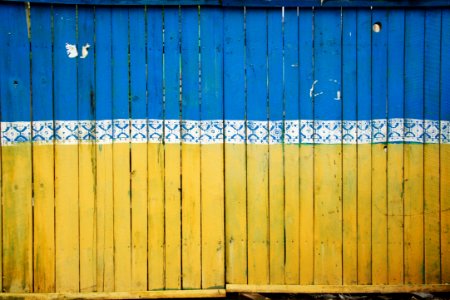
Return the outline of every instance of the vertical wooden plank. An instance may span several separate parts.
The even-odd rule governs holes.
[[[343,284],[357,284],[357,251],[357,150],[356,141],[357,127],[356,123],[357,117],[357,43],[357,15],[356,10],[352,9],[343,9],[342,50],[342,77],[343,125],[342,130],[343,134],[342,138],[344,143],[342,151],[343,197]]]
[[[449,124],[450,120],[450,85],[446,84],[442,84],[441,88],[440,117],[441,124],[440,129],[441,134],[440,139],[440,214],[441,226],[440,230],[441,238],[441,283],[450,283],[450,162],[450,128]],[[441,58],[441,70],[440,77],[442,83],[450,82],[450,73],[445,71],[450,69],[450,9],[442,9]]]
[[[96,175],[95,172],[95,151],[94,138],[95,124],[94,120],[95,98],[95,79],[94,56],[95,51],[94,46],[94,11],[92,7],[79,6],[78,11],[78,47],[80,50],[80,58],[78,62],[78,103],[79,137],[81,142],[79,146],[79,205],[80,213],[79,217],[80,243],[80,292],[94,291],[96,283],[96,267],[95,196]]]
[[[225,9],[224,14],[224,108],[225,130],[225,208],[226,212],[225,216],[226,250],[226,283],[247,283],[247,223],[246,188],[246,162],[245,129],[246,108],[245,87],[244,42],[245,38],[244,21],[244,9]]]
[[[424,131],[425,137],[424,144],[424,222],[424,260],[425,284],[439,283],[441,274],[440,259],[440,241],[439,232],[440,228],[439,209],[439,144],[439,140],[436,134],[439,130],[440,72],[441,55],[440,51],[441,43],[441,11],[438,9],[430,9],[425,12],[425,32],[424,91]]]
[[[203,120],[201,132],[201,172],[202,180],[201,184],[202,214],[202,288],[225,287],[225,275],[224,192],[223,132],[223,30],[223,14],[221,8],[203,8],[200,15],[202,63],[201,68],[203,76],[201,86],[202,101],[201,106],[201,120]]]
[[[111,14],[112,58],[112,103],[113,133],[112,157],[113,171],[114,239],[114,285],[115,291],[130,291],[132,285],[131,280],[131,213],[130,208],[131,204],[130,169],[130,128],[129,75],[129,58],[128,54],[129,40],[129,28],[128,23],[129,13],[128,8],[117,7],[113,9]]]
[[[113,196],[112,143],[113,132],[112,125],[112,67],[111,63],[112,59],[111,14],[111,8],[98,7],[95,11],[95,17],[96,49],[98,54],[102,54],[96,56],[95,65],[96,70],[102,70],[102,72],[96,72],[96,86],[95,90],[96,94],[95,108],[96,128],[96,161],[97,165],[96,188],[96,223],[97,231],[96,236],[97,246],[96,291],[114,291],[114,226],[113,219],[114,215]]]
[[[403,284],[403,197],[404,193],[403,176],[403,169],[404,165],[403,156],[403,148],[404,127],[403,123],[404,111],[404,52],[399,50],[404,48],[404,27],[405,17],[404,10],[389,10],[388,15],[389,21],[388,28],[384,28],[389,31],[388,38],[388,71],[387,75],[388,83],[388,114],[387,177],[388,211],[388,280],[388,284]]]
[[[423,283],[424,275],[424,256],[423,223],[424,219],[423,210],[423,184],[424,180],[423,165],[423,136],[416,136],[414,133],[414,127],[422,125],[424,115],[423,98],[424,94],[423,90],[424,80],[424,30],[425,26],[423,10],[412,9],[406,12],[405,45],[405,118],[407,119],[405,125],[405,136],[407,144],[405,145],[404,152],[405,165],[404,170],[405,184],[404,217],[404,253],[405,283],[410,284],[418,284]]]
[[[268,220],[269,216],[268,205],[268,149],[267,138],[268,134],[267,121],[267,90],[266,79],[267,67],[266,63],[267,49],[267,10],[256,9],[247,9],[246,16],[246,73],[247,95],[247,205],[248,231],[248,284],[269,284],[269,250],[268,246],[269,232]]]
[[[336,145],[336,141],[340,142],[341,136],[341,126],[339,122],[328,126],[329,132],[320,129],[327,126],[324,120],[342,120],[342,105],[340,97],[341,69],[341,22],[340,11],[334,10],[321,10],[315,12],[314,27],[314,43],[318,46],[314,48],[314,77],[316,83],[312,93],[314,104],[315,143],[319,139],[321,143],[325,140],[333,145],[316,145],[314,149],[314,197],[315,211],[314,215],[315,221],[315,274],[314,283],[319,284],[342,284],[342,177],[342,152],[341,145]]]
[[[26,12],[22,3],[2,5],[0,12],[0,24],[3,43],[2,50],[2,59],[0,65],[0,71],[2,78],[0,85],[1,116],[2,124],[2,145],[10,144],[2,147],[2,202],[3,232],[2,247],[3,261],[2,265],[3,291],[14,292],[29,292],[33,291],[32,240],[32,162],[30,126],[31,109],[30,104],[30,51],[26,23]]]
[[[281,9],[272,9],[268,11],[268,50],[269,110],[269,210],[270,214],[269,218],[270,230],[269,234],[270,238],[270,284],[285,284],[285,265],[284,212],[284,179],[283,140],[283,130],[284,126],[283,117],[283,56],[283,34],[282,13]]]
[[[166,255],[165,265],[166,275],[166,289],[181,289],[181,221],[180,208],[181,194],[180,165],[181,161],[180,130],[180,89],[179,82],[180,78],[179,51],[180,36],[179,33],[179,7],[170,7],[164,9],[164,28],[165,54],[164,58],[165,78],[165,164],[165,225]]]
[[[70,45],[76,45],[76,6],[54,6],[54,59],[55,63],[54,70],[54,107],[56,144],[55,145],[55,213],[56,255],[56,292],[79,292],[79,218],[78,187],[79,183],[78,176],[78,145],[77,68],[77,58],[67,54],[65,49]]]
[[[314,280],[314,175],[314,160],[312,140],[300,135],[300,156],[299,161],[300,167],[299,171],[300,175],[300,234],[299,238],[300,242],[300,284],[313,284]],[[308,130],[313,130],[314,107],[310,95],[310,89],[314,84],[313,53],[313,11],[309,8],[300,8],[299,13],[299,66],[300,64],[299,82],[300,120],[308,120],[299,125],[298,131]]]
[[[357,214],[358,238],[358,284],[370,284],[372,280],[371,245],[371,179],[371,145],[366,142],[371,139],[371,126],[370,122],[371,116],[371,79],[371,54],[368,50],[371,46],[371,32],[372,28],[370,11],[366,9],[358,9],[357,14],[357,117],[360,124],[357,129],[358,146],[357,150],[358,182],[357,186],[358,196],[358,210]]]
[[[372,124],[372,225],[372,262],[372,284],[387,284],[387,176],[386,178],[387,170],[387,114],[386,110],[387,102],[387,40],[388,30],[383,30],[383,26],[388,29],[387,9],[376,9],[372,11],[372,24],[381,24],[381,31],[377,32],[373,29],[372,36]]]
[[[285,139],[285,158],[284,162],[285,172],[285,217],[286,251],[286,263],[285,278],[286,284],[299,284],[300,272],[300,245],[299,241],[300,235],[299,227],[300,223],[300,189],[299,164],[298,127],[294,126],[298,124],[299,116],[299,44],[299,29],[297,12],[296,8],[285,9],[284,18],[284,54],[285,86],[285,103],[286,132],[294,134]]]
[[[54,177],[53,111],[53,97],[52,92],[53,88],[52,57],[52,15],[50,6],[32,5],[31,10],[32,53],[40,53],[32,58],[32,75],[33,83],[32,87],[33,133],[33,139],[35,144],[33,148],[34,208],[34,277],[34,292],[55,292],[55,254]],[[51,141],[46,140],[45,130],[51,133]]]
[[[147,241],[148,237],[147,228],[147,124],[146,116],[147,114],[146,79],[146,42],[145,13],[143,7],[134,7],[129,9],[130,72],[131,102],[131,202],[132,211],[131,220],[131,278],[132,290],[139,291],[147,290]]]
[[[182,120],[182,188],[182,255],[183,289],[192,289],[201,287],[201,216],[201,203],[200,144],[200,110],[199,87],[199,20],[198,16],[199,12],[197,7],[191,8],[184,8],[181,15],[182,25]]]
[[[163,32],[162,7],[147,7],[147,35],[148,39],[147,66],[147,78],[148,100],[147,112],[149,136],[148,155],[148,237],[148,259],[148,289],[151,290],[164,288],[164,255],[165,251],[164,210],[164,148],[162,143],[163,123]]]

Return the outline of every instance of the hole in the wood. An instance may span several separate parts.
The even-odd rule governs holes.
[[[382,26],[381,22],[375,22],[372,27],[373,31],[376,33],[380,32],[382,28]]]

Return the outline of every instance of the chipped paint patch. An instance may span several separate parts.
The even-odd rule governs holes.
[[[85,59],[88,55],[88,49],[90,48],[90,44],[88,43],[87,43],[83,46],[82,47],[82,55],[79,57]]]
[[[71,45],[73,44],[66,43],[65,46],[67,54],[69,58],[76,58],[78,56],[78,52],[76,46],[77,45]]]
[[[313,96],[315,85],[318,83],[318,80],[315,80],[312,84],[311,89],[310,87],[310,92],[309,94],[311,99]],[[315,94],[314,94],[315,97],[317,95]]]
[[[335,100],[341,100],[341,92],[339,89],[337,92],[336,98],[333,99]]]

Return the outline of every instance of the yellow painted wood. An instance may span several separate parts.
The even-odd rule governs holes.
[[[202,289],[217,288],[221,288],[225,286],[225,262],[224,209],[224,181],[223,144],[212,144],[210,145],[201,145],[201,170],[202,178],[201,187],[202,211],[201,215],[202,219],[202,234],[201,238],[202,246]]]
[[[388,170],[387,177],[388,199],[388,274],[388,284],[402,284],[404,276],[403,267],[403,196],[404,192],[403,185],[403,144],[388,144]]]
[[[97,235],[96,233],[97,249],[97,257],[96,280],[97,284],[96,289],[99,292],[112,292],[114,289],[114,227],[113,218],[114,214],[113,197],[113,183],[112,144],[98,144],[96,148],[97,168],[97,177],[96,190],[97,196],[96,209]]]
[[[419,284],[424,282],[424,242],[423,231],[424,227],[423,202],[423,184],[424,180],[423,167],[423,145],[419,144],[406,144],[404,147],[404,156],[405,160],[404,175],[405,200],[404,201],[404,260],[405,284]]]
[[[55,292],[55,243],[54,186],[54,145],[41,145],[35,144],[33,147],[34,208],[34,221],[33,225],[34,243],[34,292]]]
[[[440,144],[440,198],[441,204],[440,208],[441,214],[441,283],[450,283],[450,144]]]
[[[127,143],[113,143],[112,147],[113,161],[113,181],[114,219],[114,291],[131,291],[131,221],[130,208],[131,204],[130,189],[130,145]]]
[[[3,238],[2,242],[3,246],[3,290],[10,292],[28,292],[32,290],[32,211],[31,203],[32,191],[32,173],[31,146],[28,142],[2,148],[2,191],[3,209],[2,213],[3,229]]]
[[[227,284],[226,288],[227,292],[233,293],[240,292],[267,293],[306,293],[310,294],[339,293],[339,294],[346,293],[402,293],[425,292],[429,293],[432,292],[450,292],[450,285],[446,284],[423,284],[411,285],[407,284],[399,285],[249,285]]]
[[[357,145],[343,145],[342,151],[343,159],[342,157],[343,190],[343,260],[343,283],[351,285],[357,284],[357,260],[354,258],[357,257]]]
[[[269,236],[269,226],[268,221],[269,217],[268,204],[268,145],[261,145],[247,144],[247,207],[248,229],[248,284],[265,284],[269,283],[269,249],[268,244]]]
[[[300,284],[304,285],[313,284],[314,282],[314,175],[314,145],[301,145],[300,150],[300,228]]]
[[[285,283],[285,226],[284,187],[284,173],[283,144],[269,145],[269,188],[270,234],[270,284],[283,284]],[[297,161],[296,169],[297,171],[297,183],[298,181],[298,146],[297,149],[296,155]],[[298,271],[298,251],[297,254],[297,264],[293,266]],[[295,195],[298,196],[298,185]],[[294,165],[295,161],[289,161]],[[298,209],[298,197],[296,201]],[[298,244],[298,234],[297,236],[297,246]],[[286,263],[287,267],[290,263]]]
[[[147,239],[152,237],[147,236],[147,143],[133,143],[131,146],[131,193],[132,214],[131,223],[132,232],[131,241],[132,252],[131,261],[131,289],[134,291],[143,291],[147,289]]]
[[[240,284],[247,283],[247,223],[246,190],[246,145],[242,144],[225,144],[225,201],[226,251],[226,281],[230,283],[235,283]]]
[[[181,205],[181,198],[180,159],[180,152],[181,148],[180,144],[166,144],[165,147],[165,229],[165,238],[166,244],[165,255],[165,285],[166,289],[181,289],[181,215],[180,211]]]
[[[299,145],[285,145],[285,159],[284,163],[285,169],[285,184],[286,188],[285,195],[285,223],[286,245],[286,258],[285,281],[286,284],[299,284],[300,274],[300,247],[300,225],[300,188],[299,153]],[[275,146],[272,144],[270,149]],[[272,223],[270,223],[270,227],[272,228]]]
[[[164,222],[165,216],[164,207],[165,203],[164,198],[164,147],[162,143],[149,143],[148,146],[148,237],[148,290],[164,289],[165,279],[164,271],[165,259],[165,226]]]
[[[371,235],[371,226],[372,228],[371,215],[372,208],[371,201],[371,145],[367,144],[358,145],[358,195],[358,218],[357,222],[358,226],[358,254],[357,258],[358,262],[358,284],[370,284],[372,280],[372,270]]]
[[[0,207],[0,238],[1,236],[0,240],[0,258],[1,256],[0,263],[0,278],[3,278],[3,227],[3,207]],[[3,192],[2,183],[2,148],[0,143],[0,203],[4,203],[2,201],[2,196]],[[3,280],[0,280],[0,291],[3,291]],[[1,129],[1,124],[0,127]]]
[[[435,284],[440,283],[440,238],[439,234],[440,230],[439,195],[439,144],[424,144],[424,201],[424,239],[425,245],[424,249],[425,271],[425,283],[430,284]]]
[[[201,288],[201,214],[200,163],[200,152],[201,146],[197,144],[183,144],[182,147],[182,234],[182,257],[183,289],[197,289]],[[211,227],[209,230],[213,230]]]
[[[387,180],[387,147],[383,144],[373,144],[372,147],[372,224],[372,284],[380,285],[381,284],[387,284],[388,279],[387,254]]]
[[[78,145],[61,145],[55,144],[55,232],[56,254],[56,292],[79,292],[79,201],[78,187],[79,183],[78,170]]]
[[[96,146],[92,143],[79,145],[79,184],[80,234],[80,292],[88,292],[95,291],[96,283],[96,234],[95,205],[96,197],[95,193],[96,185],[96,177],[95,170],[96,166],[95,159],[95,152]]]
[[[342,168],[342,152],[341,145],[322,145],[314,147],[314,160],[315,200],[315,233],[314,242],[315,248],[314,267],[315,273],[314,284],[340,284],[342,280],[342,196],[342,180],[341,176]]]

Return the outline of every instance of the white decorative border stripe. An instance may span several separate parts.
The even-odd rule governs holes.
[[[383,119],[355,121],[303,120],[270,121],[216,120],[197,121],[191,120],[170,120],[136,119],[65,121],[9,122],[1,122],[1,145],[6,146],[24,142],[31,142],[41,144],[67,144],[90,143],[106,144],[111,143],[163,143],[214,144],[218,143],[247,144],[360,144],[395,142],[445,144],[450,144],[450,121],[443,121],[395,118],[387,120]]]

